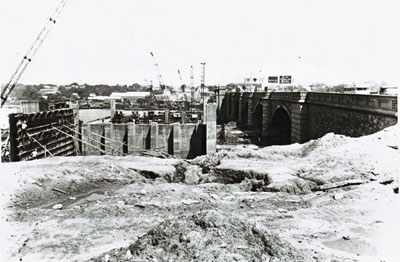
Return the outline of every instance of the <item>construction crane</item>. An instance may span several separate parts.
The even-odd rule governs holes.
[[[195,100],[194,99],[194,94],[195,90],[194,83],[194,72],[193,67],[191,64],[190,76],[190,80],[191,96],[191,101],[193,104]]]
[[[150,52],[151,55],[153,59],[154,63],[154,65],[153,63],[156,73],[159,83],[160,89],[164,90],[165,88],[165,86],[163,81],[162,76],[160,72],[158,63],[157,62],[153,53],[154,52]]]
[[[165,89],[166,87],[163,81],[162,76],[160,72],[158,63],[157,62],[153,53],[154,52],[150,52],[151,55],[153,59],[154,63],[154,65],[153,63],[156,72],[159,83],[160,89],[162,90],[163,94],[167,107],[171,109],[172,107],[172,105],[168,97],[165,92]]]
[[[178,73],[181,83],[181,89],[184,95],[185,104],[185,108],[186,110],[190,108],[189,104],[190,102],[186,93],[186,85],[185,85],[183,80],[179,69],[178,68]]]
[[[179,68],[178,70],[178,74],[180,79],[181,85],[182,86],[184,86],[184,84]]]
[[[18,83],[22,75],[25,71],[27,67],[34,57],[45,39],[46,39],[52,28],[55,24],[65,5],[68,0],[62,0],[52,15],[48,20],[46,24],[40,32],[32,45],[28,51],[24,56],[21,61],[13,75],[11,77],[8,83],[6,84],[1,93],[1,108],[5,104],[9,96],[15,87]]]

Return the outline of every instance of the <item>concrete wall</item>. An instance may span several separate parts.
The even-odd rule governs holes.
[[[127,125],[128,131],[128,153],[138,152],[143,150],[150,149],[150,147],[151,125],[147,124],[143,124],[128,123],[122,125]]]
[[[101,147],[101,143],[103,142],[101,137],[104,135],[105,129],[105,125],[103,124],[84,124],[82,127],[82,142],[83,140],[82,147],[82,154],[85,155],[101,155],[103,154],[102,150],[105,151],[105,150],[106,149]]]
[[[152,123],[151,127],[151,131],[150,144],[151,149],[156,150],[173,155],[174,154],[173,149],[173,125],[167,124],[162,124]]]
[[[215,118],[216,120],[217,108],[217,104],[213,103],[215,104],[207,104],[206,111],[207,118],[206,119],[206,149],[207,155],[211,155],[215,153],[216,153],[217,132],[216,123]]]
[[[105,138],[112,138],[110,139],[105,139],[105,146],[106,154],[115,155],[121,156],[124,155],[124,150],[123,146],[125,141],[124,140],[125,136],[127,132],[127,125],[121,124],[105,124],[104,127]]]
[[[132,123],[114,124],[105,123],[93,124],[88,123],[83,125],[83,155],[99,155],[103,154],[116,155],[123,155],[130,154],[146,150],[153,150],[167,153],[179,158],[191,158],[208,153],[215,153],[216,145],[216,125],[214,119],[214,124],[210,123],[210,127],[207,132],[207,126],[203,124],[181,124],[177,123],[171,124],[159,124],[155,123],[149,124],[136,124]],[[104,140],[101,139],[104,134]]]
[[[205,129],[206,131],[205,125],[201,124],[184,124],[186,125],[178,124],[173,124],[173,155],[182,158],[187,158],[191,159],[197,156],[206,154],[206,140]]]

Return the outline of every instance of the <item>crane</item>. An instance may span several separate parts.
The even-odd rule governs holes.
[[[153,63],[156,73],[159,83],[160,89],[164,90],[165,88],[165,86],[163,81],[162,76],[160,72],[158,63],[157,62],[153,53],[154,52],[150,52],[151,55],[153,59],[154,63],[154,65]]]
[[[194,103],[194,94],[195,90],[194,83],[194,74],[193,65],[191,65],[190,75],[190,79],[191,95],[191,102]]]
[[[45,39],[46,39],[52,28],[56,23],[57,19],[61,13],[67,1],[68,0],[62,0],[52,15],[48,20],[46,24],[40,32],[32,45],[25,55],[22,59],[14,73],[11,77],[8,83],[6,84],[1,93],[1,108],[5,104],[9,96],[17,84],[29,64],[32,60],[35,55]]]
[[[182,86],[184,86],[184,84],[179,68],[178,70],[178,74],[180,79],[181,85]]]
[[[185,103],[185,107],[186,109],[190,107],[189,106],[188,103],[190,102],[187,96],[186,91],[186,85],[185,85],[183,80],[179,69],[178,68],[178,73],[181,83],[181,88],[184,95]]]
[[[157,62],[153,53],[154,52],[150,52],[150,53],[152,57],[154,62],[154,66],[159,82],[160,89],[163,91],[163,95],[168,108],[172,108],[171,102],[170,101],[168,97],[165,92],[165,87],[166,87],[163,81],[162,76],[160,72],[158,63]]]

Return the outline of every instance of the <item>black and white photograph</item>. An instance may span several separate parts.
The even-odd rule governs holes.
[[[11,262],[140,262],[210,261],[290,262],[400,262],[400,206],[399,181],[400,167],[398,110],[400,78],[400,3],[394,0],[21,0],[0,0],[1,163],[0,170],[0,261]]]

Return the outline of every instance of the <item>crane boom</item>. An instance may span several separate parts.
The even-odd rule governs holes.
[[[13,75],[11,77],[8,83],[6,84],[1,93],[1,108],[5,104],[9,96],[15,87],[18,83],[22,75],[42,44],[45,39],[46,39],[52,28],[55,25],[56,21],[65,5],[68,0],[62,0],[52,15],[48,20],[46,24],[40,32],[32,45],[21,61]]]
[[[182,86],[184,86],[184,84],[179,68],[178,70],[178,74],[180,79],[181,85]]]
[[[159,81],[160,88],[163,89],[165,88],[164,82],[163,81],[162,76],[160,72],[158,63],[157,62],[153,53],[154,52],[150,52],[151,55],[153,59],[154,63],[154,65],[153,63],[156,73],[157,77]]]
[[[154,52],[150,52],[150,53],[152,57],[154,62],[154,66],[157,76],[157,77],[159,81],[160,88],[163,92],[163,95],[168,108],[172,108],[171,102],[170,101],[168,97],[165,92],[165,87],[166,87],[163,81],[162,76],[160,72],[158,64],[153,53]]]

